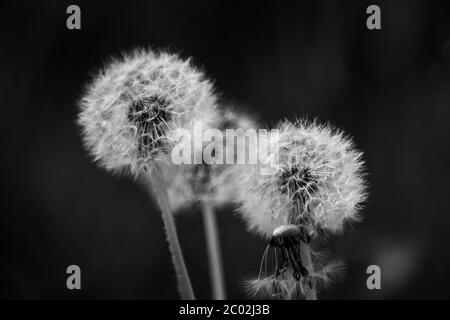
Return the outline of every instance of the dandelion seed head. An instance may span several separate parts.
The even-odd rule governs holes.
[[[188,130],[192,128],[194,120],[208,122],[214,118],[216,99],[212,85],[199,70],[192,66],[189,60],[184,60],[176,55],[148,50],[137,50],[112,61],[93,79],[80,102],[80,111],[78,122],[82,129],[85,146],[99,165],[113,172],[127,172],[137,175],[145,170],[156,160],[163,159],[176,142],[170,133],[176,129],[183,128]]]
[[[208,164],[204,163],[195,165],[191,164],[180,165],[170,169],[166,174],[170,183],[168,189],[168,194],[172,209],[177,212],[198,202],[203,201],[209,202],[218,207],[225,205],[231,202],[234,198],[236,190],[236,186],[239,182],[232,164],[226,164],[223,158],[224,164]],[[222,105],[218,110],[210,126],[222,131],[224,139],[223,149],[226,150],[230,147],[226,140],[225,129],[256,129],[258,126],[257,122],[248,115],[237,111],[230,107]]]
[[[334,129],[327,125],[321,125],[316,122],[298,121],[294,123],[284,122],[279,126],[279,138],[271,143],[279,145],[278,162],[270,165],[275,166],[275,173],[271,175],[261,175],[261,168],[264,164],[243,168],[240,173],[240,184],[238,185],[237,200],[240,205],[239,211],[251,229],[255,230],[269,238],[277,227],[291,224],[304,226],[311,235],[321,233],[324,229],[335,233],[341,231],[345,221],[358,220],[357,212],[366,197],[366,188],[363,169],[362,153],[355,149],[353,142],[340,131]],[[267,157],[273,157],[272,153]]]

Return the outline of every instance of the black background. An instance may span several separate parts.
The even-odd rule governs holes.
[[[347,271],[344,279],[319,295],[323,299],[360,299],[449,298],[450,277],[448,192],[450,71],[450,10],[445,1],[306,1],[295,4],[279,1],[249,3],[225,1],[89,1],[3,2],[0,6],[0,111],[2,187],[0,241],[0,294],[2,298],[178,299],[173,272],[158,211],[142,189],[128,178],[114,177],[96,167],[83,150],[78,128],[75,124],[78,100],[87,81],[109,56],[140,46],[167,48],[193,58],[213,79],[224,100],[252,110],[267,125],[272,125],[281,119],[308,116],[331,122],[353,135],[357,144],[364,152],[369,174],[370,197],[363,212],[364,221],[347,229],[341,236],[330,239],[326,246],[334,255],[347,261]],[[245,231],[245,226],[229,207],[218,212],[229,298],[246,298],[239,282],[257,273],[265,241]],[[182,243],[197,297],[210,298],[202,224],[199,212],[186,212],[176,217]],[[366,286],[366,267],[372,264],[380,265],[382,272],[382,291],[369,291]],[[69,291],[66,287],[66,266],[78,264],[82,270],[82,291]],[[371,4],[380,5],[382,14],[382,30],[369,31],[366,27],[366,7]],[[66,9],[71,3],[81,6],[82,30],[68,30]]]

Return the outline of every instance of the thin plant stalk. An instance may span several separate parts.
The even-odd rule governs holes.
[[[215,211],[211,203],[207,201],[201,201],[201,206],[204,226],[207,248],[210,274],[212,289],[212,295],[214,300],[222,300],[226,299],[224,275],[221,255],[221,251]]]
[[[152,170],[150,179],[149,180],[150,190],[154,196],[160,208],[165,229],[167,240],[169,244],[169,248],[177,277],[178,287],[179,292],[183,300],[195,300],[194,294],[187,269],[185,264],[177,234],[176,227],[169,203],[167,192],[166,183],[157,167]]]
[[[313,271],[313,267],[311,255],[311,251],[310,246],[302,241],[300,241],[300,245],[301,259],[304,266],[311,274]],[[317,300],[317,295],[315,286],[314,282],[311,283],[312,289],[307,283],[305,286],[305,296],[306,300]]]

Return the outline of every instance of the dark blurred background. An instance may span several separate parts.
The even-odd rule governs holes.
[[[363,212],[363,221],[328,241],[327,246],[333,255],[347,261],[347,271],[344,278],[319,296],[324,299],[361,299],[450,298],[450,236],[449,191],[450,11],[447,1],[307,1],[295,4],[281,2],[234,4],[229,1],[102,1],[37,1],[31,2],[3,1],[0,5],[0,87],[2,152],[1,156],[2,186],[0,244],[0,292],[2,298],[178,299],[174,276],[159,213],[142,188],[127,178],[115,177],[95,167],[83,149],[76,124],[77,104],[85,84],[108,57],[136,47],[150,45],[180,52],[204,68],[226,100],[254,111],[267,126],[287,117],[308,116],[331,122],[353,135],[357,144],[364,152],[369,174],[370,198]],[[242,279],[257,274],[265,241],[247,232],[244,225],[230,207],[218,212],[229,298],[246,298],[239,284]],[[205,299],[210,297],[208,270],[201,217],[196,211],[176,217],[183,247],[197,296]],[[380,265],[382,273],[382,290],[369,291],[366,286],[366,267],[373,264]],[[371,3],[381,6],[382,30],[369,31],[366,27],[366,9]],[[66,266],[78,264],[82,271],[82,291],[66,289]],[[66,9],[71,3],[81,7],[81,30],[68,30]]]

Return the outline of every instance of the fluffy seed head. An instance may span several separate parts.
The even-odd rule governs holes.
[[[89,86],[80,103],[81,111],[77,122],[82,126],[84,143],[96,162],[108,170],[116,172],[126,171],[136,175],[146,170],[154,161],[165,157],[171,148],[176,142],[171,135],[172,131],[179,128],[191,129],[194,121],[203,121],[207,124],[214,116],[216,100],[211,83],[187,60],[180,59],[177,55],[147,50],[138,50],[113,61],[97,75]]]
[[[207,201],[216,206],[220,206],[225,205],[233,200],[236,192],[236,186],[239,182],[232,164],[206,164],[205,163],[195,165],[191,164],[183,165],[179,165],[169,170],[165,173],[169,182],[168,190],[169,200],[174,211],[187,207],[199,201]],[[235,111],[229,107],[221,106],[217,111],[215,117],[210,126],[223,132],[224,142],[224,151],[231,145],[227,144],[225,132],[226,129],[256,129],[258,126],[254,120],[245,114]],[[234,153],[236,157],[236,148]]]
[[[261,175],[261,165],[247,166],[240,171],[240,182],[238,186],[237,199],[240,204],[240,212],[251,228],[270,238],[277,227],[290,224],[300,225],[306,229],[310,235],[319,234],[324,230],[335,232],[342,230],[345,220],[357,220],[357,211],[366,196],[363,170],[362,153],[356,150],[351,140],[345,136],[342,132],[334,130],[329,126],[319,124],[315,122],[297,121],[296,123],[284,122],[279,127],[280,132],[279,139],[273,142],[279,146],[278,161],[273,175]]]

